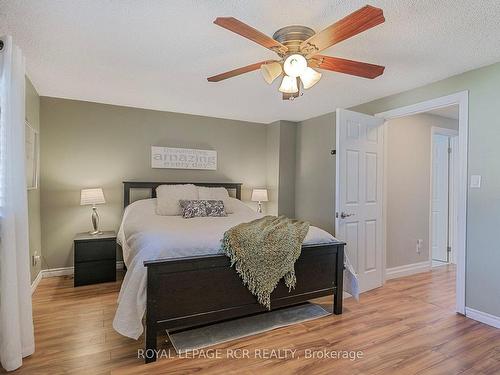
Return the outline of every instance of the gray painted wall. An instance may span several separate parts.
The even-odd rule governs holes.
[[[243,200],[249,201],[252,187],[266,186],[266,125],[183,114],[155,111],[69,100],[41,97],[41,126],[43,134],[41,138],[41,182],[42,244],[45,261],[44,268],[68,267],[73,265],[73,237],[75,233],[89,230],[91,209],[87,206],[79,206],[80,188],[102,186],[107,203],[99,207],[103,230],[118,230],[122,212],[122,180],[186,181],[232,181],[244,183]],[[152,169],[150,162],[150,145],[212,149],[218,152],[218,171]]]
[[[387,268],[401,266],[429,260],[429,233],[431,162],[431,130],[433,126],[458,130],[458,121],[428,114],[417,115],[390,120],[387,124],[385,143],[387,164],[386,175],[387,190],[386,263]],[[416,245],[417,239],[423,239],[423,247],[419,255],[416,251]]]
[[[296,146],[295,200],[295,216],[299,219],[307,220],[312,224],[332,233],[334,232],[335,177],[335,156],[330,155],[330,151],[335,149],[335,112],[301,122],[297,125]]]
[[[279,164],[279,186],[278,209],[278,215],[284,215],[291,218],[295,217],[295,180],[296,158],[296,135],[297,123],[288,121],[280,121]]]
[[[267,187],[269,202],[263,203],[263,212],[270,215],[278,215],[279,179],[279,164],[280,142],[280,121],[277,121],[270,124],[266,127],[266,155],[267,159],[266,182],[266,186],[261,187]]]
[[[40,271],[41,267],[41,262],[34,266],[31,261],[32,257],[36,251],[38,255],[41,255],[41,226],[40,203],[40,186],[39,188],[28,190],[28,209],[29,231],[30,272],[32,283]],[[40,131],[40,99],[36,90],[29,79],[26,77],[26,87],[25,102],[26,106],[25,111],[26,119],[28,122],[35,130]]]
[[[268,193],[270,201],[264,204],[263,209],[267,214],[274,215],[283,215],[294,218],[295,212],[295,160],[296,138],[296,123],[287,121],[277,121],[267,125],[267,183]]]

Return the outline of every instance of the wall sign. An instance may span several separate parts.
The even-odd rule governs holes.
[[[205,150],[167,147],[151,146],[151,158],[152,168],[190,169],[209,170],[217,170],[217,152],[213,150]]]

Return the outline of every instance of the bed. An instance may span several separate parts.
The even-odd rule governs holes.
[[[154,211],[157,186],[165,184],[187,184],[187,182],[124,182],[124,214],[117,241],[122,248],[127,271],[120,292],[117,311],[113,323],[114,329],[123,335],[136,339],[143,333],[143,316],[145,316],[145,353],[156,353],[158,333],[165,330],[173,331],[212,323],[267,311],[246,288],[225,255],[218,251],[223,232],[236,224],[254,219],[259,215],[241,202],[241,183],[191,183],[198,186],[211,187],[223,187],[234,194],[235,212],[225,217],[184,219],[179,216],[158,216]],[[281,281],[271,295],[271,306],[272,310],[302,303],[318,297],[333,296],[333,314],[342,314],[344,258],[344,244],[320,229],[311,226],[302,247],[301,255],[295,264],[297,287],[291,291]],[[135,189],[148,189],[151,198],[132,202],[130,193]],[[146,363],[156,360],[156,356],[145,355]]]

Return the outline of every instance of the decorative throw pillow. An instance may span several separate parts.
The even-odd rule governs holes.
[[[169,216],[182,215],[182,211],[179,202],[181,200],[198,200],[198,190],[196,186],[191,184],[184,184],[182,185],[161,185],[156,188],[157,202],[156,213],[159,215]]]
[[[179,203],[182,210],[182,215],[184,218],[203,217],[207,217],[207,209],[205,201],[201,200],[180,200]]]
[[[224,203],[222,200],[206,200],[206,212],[207,216],[212,217],[223,217],[227,216]]]
[[[222,200],[225,208],[225,212],[228,214],[234,213],[234,209],[231,203],[229,194],[227,190],[223,187],[198,187],[199,199],[208,200]]]
[[[219,200],[180,200],[179,203],[182,209],[182,215],[184,218],[203,217],[222,217],[227,216],[224,207],[223,201]]]

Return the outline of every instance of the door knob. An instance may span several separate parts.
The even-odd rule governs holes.
[[[342,211],[340,214],[340,218],[343,219],[348,218],[346,217],[354,216],[354,214],[347,214],[346,212]],[[336,214],[337,218],[339,217],[338,213]]]

